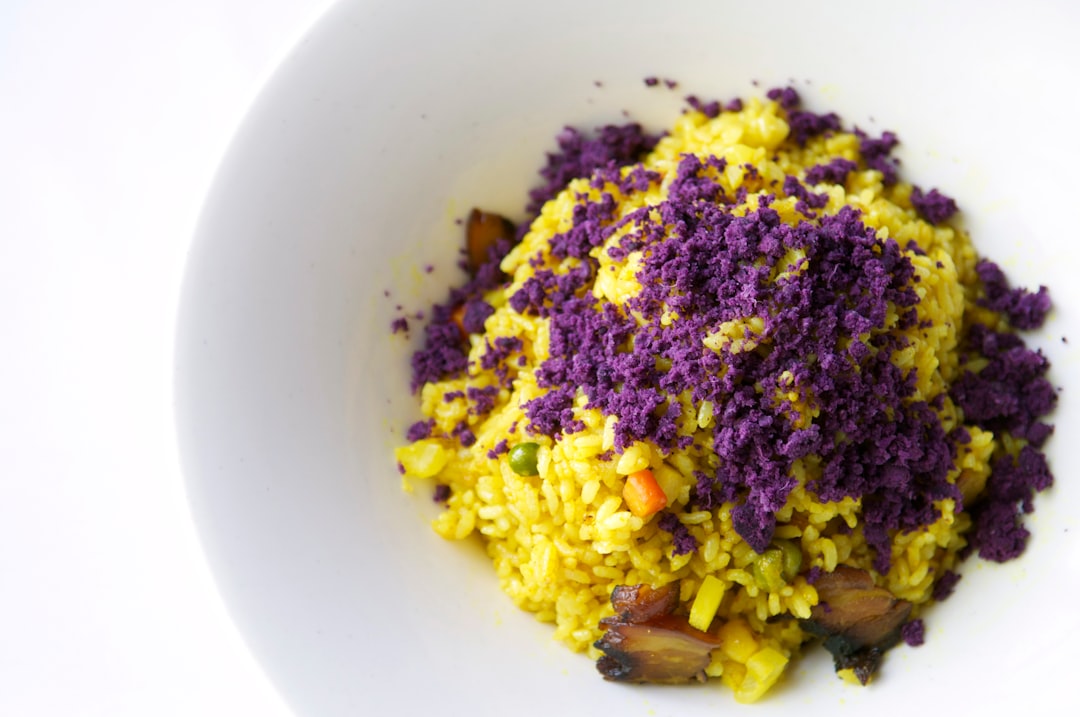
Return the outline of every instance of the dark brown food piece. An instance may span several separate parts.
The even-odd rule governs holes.
[[[834,572],[823,574],[814,584],[819,596],[819,604],[812,608],[810,619],[800,622],[809,633],[825,638],[823,645],[834,657],[836,670],[852,669],[861,683],[866,684],[876,670],[885,651],[899,641],[901,628],[911,613],[912,603],[896,598],[885,588],[876,586],[872,577],[867,571],[839,565]]]
[[[679,583],[675,582],[655,589],[645,584],[632,586],[620,585],[613,590],[610,600],[617,616],[602,621],[603,624],[611,624],[610,621],[626,623],[642,623],[654,618],[672,613],[677,605],[679,594]]]
[[[647,585],[619,586],[612,593],[612,604],[617,614],[600,622],[607,630],[594,646],[606,653],[597,661],[597,669],[607,680],[672,684],[706,680],[705,668],[710,664],[712,650],[719,646],[719,638],[691,627],[684,616],[672,614],[679,597],[678,582],[656,589]]]
[[[475,274],[481,266],[491,261],[490,250],[501,239],[514,243],[516,228],[514,224],[499,214],[487,212],[474,208],[470,213],[467,220],[465,229],[466,241],[466,255],[467,265],[470,273]]]

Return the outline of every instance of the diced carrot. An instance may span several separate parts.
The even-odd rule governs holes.
[[[632,514],[646,519],[667,506],[667,497],[655,478],[651,470],[645,469],[628,475],[623,490],[623,498]]]

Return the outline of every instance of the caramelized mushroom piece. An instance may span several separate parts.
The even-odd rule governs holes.
[[[706,680],[705,670],[711,660],[711,653],[720,644],[717,637],[691,627],[685,616],[671,614],[677,605],[679,593],[678,582],[656,589],[647,585],[619,586],[612,593],[612,604],[617,614],[600,622],[607,630],[594,646],[606,653],[597,661],[597,669],[607,680],[672,684]]]
[[[872,576],[866,571],[846,566],[838,566],[835,571],[822,575],[814,584],[819,596],[819,604],[812,608],[810,619],[801,622],[808,632],[825,638],[823,645],[834,657],[836,670],[852,669],[861,683],[866,684],[877,668],[885,651],[900,640],[900,629],[911,613],[912,603],[896,598],[885,588],[876,586]]]
[[[499,214],[487,212],[474,208],[468,216],[465,229],[467,264],[470,272],[475,274],[480,267],[492,260],[490,251],[501,238],[510,242],[514,241],[516,229],[513,223]]]
[[[617,616],[601,621],[605,624],[609,624],[613,621],[624,623],[642,623],[652,618],[671,614],[677,605],[679,594],[679,583],[675,582],[658,588],[643,584],[633,586],[619,585],[613,591],[610,600]]]

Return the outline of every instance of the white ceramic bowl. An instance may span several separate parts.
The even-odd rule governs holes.
[[[1070,33],[1080,17],[1075,7],[1028,6],[1022,11],[951,4],[656,2],[378,3],[357,0],[337,4],[294,52],[262,93],[223,162],[190,254],[178,331],[176,402],[182,455],[192,509],[206,552],[233,616],[264,668],[299,715],[413,714],[442,707],[457,715],[547,714],[696,715],[734,707],[729,691],[717,685],[681,689],[615,685],[600,680],[591,662],[552,642],[551,629],[511,606],[476,544],[444,543],[427,526],[436,509],[425,492],[404,494],[391,453],[416,411],[408,386],[409,343],[388,331],[397,305],[419,310],[460,279],[454,264],[462,230],[452,222],[474,205],[519,218],[538,166],[560,127],[623,120],[622,109],[656,129],[673,121],[685,93],[728,99],[793,81],[813,110],[834,109],[850,124],[899,132],[905,178],[956,196],[979,248],[1022,283],[1050,285],[1058,308],[1036,341],[1054,360],[1053,380],[1065,388],[1050,455],[1059,483],[1039,498],[1028,555],[1004,566],[969,563],[955,597],[929,612],[926,645],[890,652],[878,681],[863,690],[836,680],[824,653],[799,662],[782,685],[754,709],[756,714],[825,714],[842,705],[884,713],[993,707],[1030,709],[1078,702],[1070,680],[1080,623],[1071,599],[1080,589],[1077,462],[1066,447],[1076,432],[1077,252],[1074,225],[1077,95],[1070,88],[1080,57]],[[678,91],[644,87],[647,74],[678,80]]]

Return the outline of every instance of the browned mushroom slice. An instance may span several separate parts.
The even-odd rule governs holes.
[[[654,617],[670,614],[676,606],[679,598],[679,582],[674,582],[656,589],[646,584],[630,586],[624,585],[617,586],[612,592],[611,601],[616,617],[604,620],[625,623],[638,623],[645,622]]]
[[[819,604],[812,608],[810,619],[802,621],[803,627],[813,634],[824,637],[824,647],[832,653],[837,670],[853,669],[857,678],[865,685],[876,669],[884,652],[899,641],[900,629],[911,613],[912,603],[896,598],[885,588],[876,586],[872,576],[866,571],[840,565],[834,572],[823,574],[814,584],[819,596]]]
[[[593,645],[605,653],[597,662],[597,669],[606,679],[631,682],[676,683],[706,680],[705,669],[710,663],[712,650],[718,646],[719,638],[693,628],[685,617],[672,614],[677,606],[680,592],[679,582],[656,588],[647,585],[616,586],[610,599],[616,614],[601,621],[607,632]]]
[[[487,212],[474,208],[469,215],[465,227],[467,265],[473,274],[483,265],[491,261],[490,250],[501,238],[513,243],[516,229],[514,224],[499,214]]]
[[[673,615],[662,615],[641,623],[606,622],[608,630],[594,645],[606,654],[597,661],[597,670],[608,680],[642,683],[662,683],[673,684],[694,681],[704,682],[707,678],[705,671],[711,660],[711,653],[720,643],[716,637],[692,628],[684,617]]]

